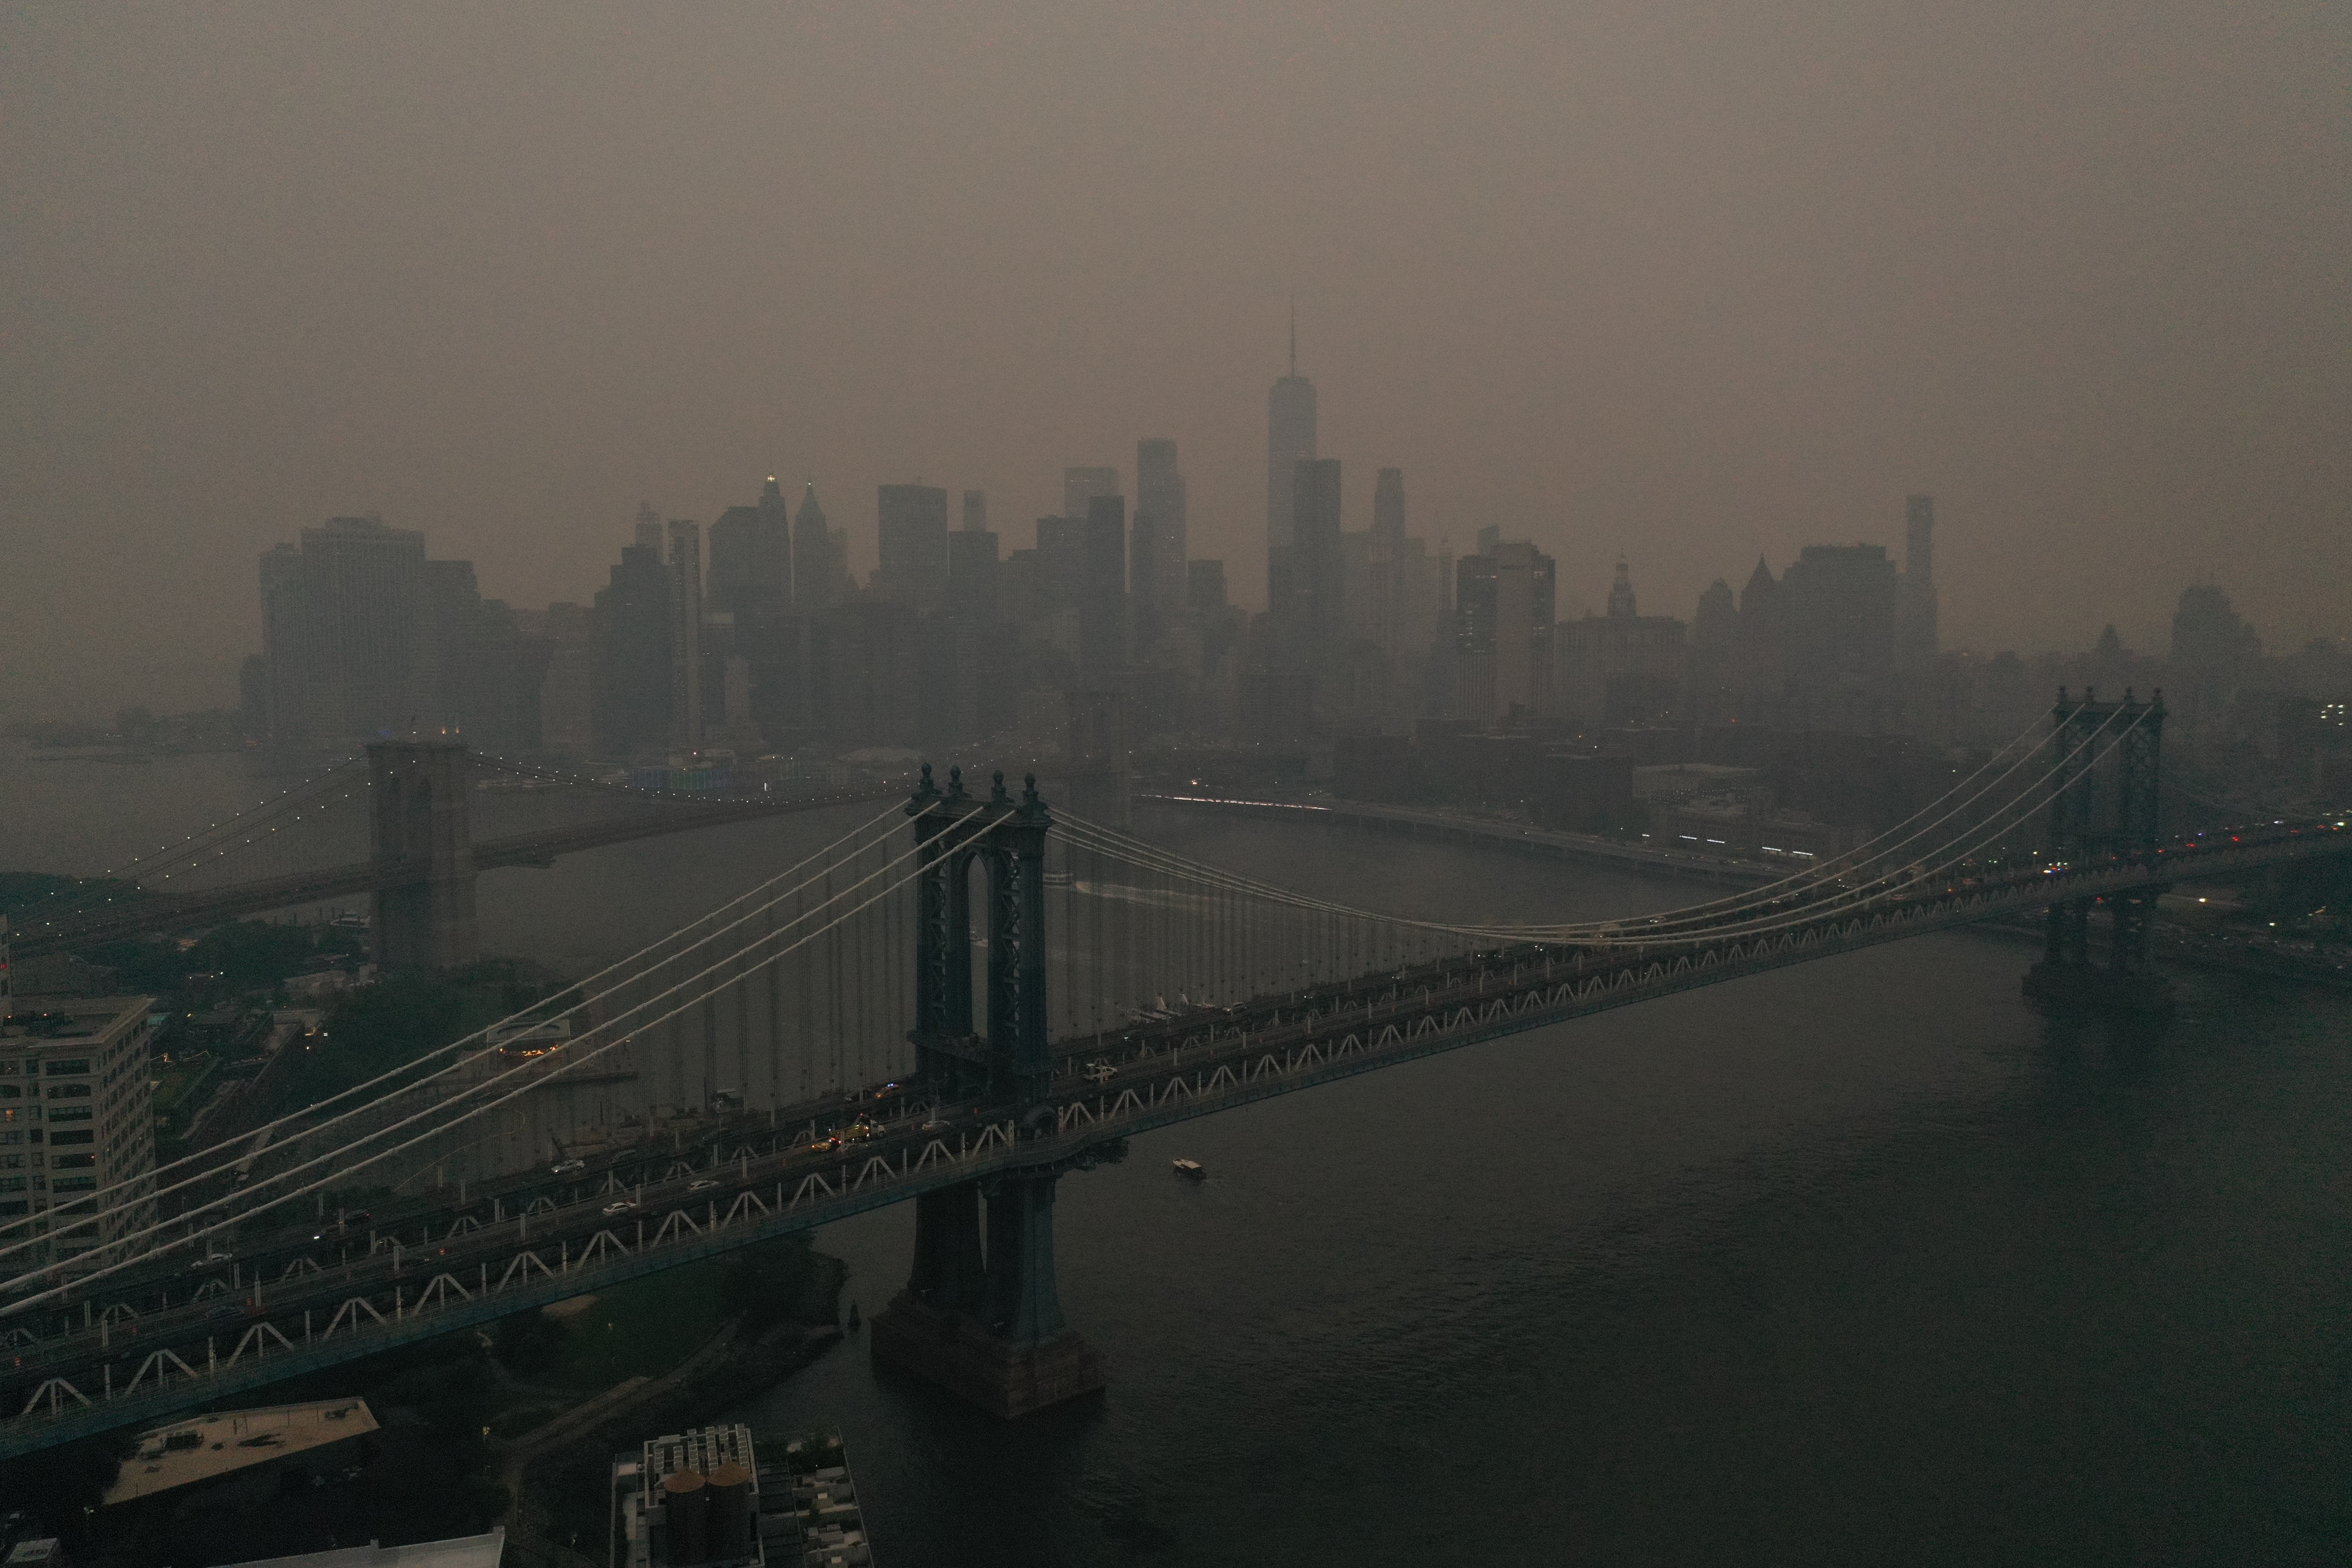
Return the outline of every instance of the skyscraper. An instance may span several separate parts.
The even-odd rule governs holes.
[[[671,520],[667,526],[670,626],[670,740],[673,746],[685,751],[699,750],[703,742],[702,668],[702,632],[703,590],[700,528],[691,520]]]
[[[388,527],[380,517],[340,517],[301,533],[300,590],[306,633],[299,657],[308,694],[306,730],[312,743],[376,733],[404,723],[415,711],[415,666],[424,596],[425,543],[422,532]]]
[[[1559,622],[1552,630],[1556,660],[1550,700],[1553,710],[1584,723],[1653,717],[1671,703],[1686,659],[1686,627],[1678,618],[1640,616],[1627,562],[1619,560],[1607,598],[1607,614]]]
[[[1481,553],[1462,557],[1457,566],[1454,705],[1457,716],[1485,724],[1527,716],[1549,706],[1557,573],[1552,559],[1526,542],[1503,542],[1496,537]]]
[[[1266,541],[1269,552],[1286,551],[1294,544],[1294,511],[1297,464],[1316,458],[1318,411],[1316,390],[1311,381],[1297,374],[1295,313],[1291,328],[1288,374],[1275,383],[1269,395]]]
[[[782,613],[792,605],[792,546],[790,517],[776,478],[768,477],[758,504],[728,508],[709,530],[707,595],[711,606],[744,618]]]
[[[259,571],[263,637],[263,715],[272,744],[283,747],[297,744],[307,737],[309,721],[306,660],[309,655],[301,552],[297,545],[282,543],[260,556]]]
[[[1186,484],[1177,467],[1177,443],[1168,438],[1145,438],[1138,446],[1138,499],[1132,531],[1130,576],[1138,649],[1147,649],[1157,640],[1160,628],[1184,610],[1187,540]]]
[[[987,530],[987,510],[984,490],[969,488],[962,492],[962,529],[967,531],[983,531]]]
[[[590,658],[590,703],[595,751],[606,758],[631,759],[666,748],[670,732],[671,654],[670,575],[657,549],[635,544],[623,548],[620,562],[611,571],[609,585],[596,593],[591,624]]]
[[[993,531],[968,527],[949,536],[949,582],[946,604],[950,612],[978,626],[994,619],[998,609],[999,538]]]
[[[874,584],[877,595],[923,609],[937,608],[945,601],[948,575],[947,493],[944,489],[919,484],[880,485],[877,489],[879,563]]]
[[[1402,469],[1397,468],[1384,468],[1378,470],[1373,499],[1372,533],[1378,538],[1401,542],[1406,536],[1405,499]]]
[[[1864,691],[1884,680],[1893,663],[1898,576],[1884,545],[1806,545],[1778,584],[1792,689],[1816,698],[1835,689]]]
[[[1065,492],[1063,516],[1081,520],[1089,516],[1089,503],[1098,497],[1122,495],[1118,473],[1115,468],[1095,467],[1067,467],[1064,472]]]
[[[1938,650],[1937,605],[1933,569],[1934,500],[1930,496],[1914,495],[1907,498],[1906,558],[1901,584],[1897,657],[1905,668],[1917,670],[1934,663]]]
[[[1204,559],[1187,562],[1187,609],[1193,614],[1205,616],[1223,616],[1227,605],[1227,592],[1223,561]]]
[[[1083,574],[1078,604],[1080,663],[1087,678],[1100,678],[1127,668],[1129,656],[1128,635],[1126,517],[1124,498],[1114,494],[1095,496],[1088,503],[1084,533]]]
[[[803,498],[794,516],[793,547],[795,608],[804,616],[814,616],[837,600],[846,567],[835,547],[835,535],[815,496],[812,480],[805,483]]]
[[[1294,468],[1293,535],[1295,616],[1306,652],[1317,659],[1328,658],[1338,654],[1345,625],[1340,462],[1337,459],[1302,459]]]

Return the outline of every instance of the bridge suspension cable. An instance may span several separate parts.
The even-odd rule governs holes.
[[[850,899],[879,879],[885,883],[782,948],[754,957],[753,950],[792,929],[768,931],[683,981],[592,1025],[586,1036],[555,1047],[566,1058],[551,1069],[528,1060],[460,1090],[453,1100],[439,1102],[283,1170],[240,1193],[215,1198],[168,1221],[160,1220],[96,1248],[100,1255],[161,1234],[196,1216],[217,1213],[221,1218],[45,1290],[0,1306],[0,1317],[24,1310],[144,1262],[150,1257],[208,1239],[237,1224],[347,1180],[350,1175],[400,1153],[410,1152],[539,1088],[542,1082],[582,1067],[697,1006],[719,991],[827,934],[913,883],[922,873],[919,844],[845,888],[799,920]],[[529,1074],[530,1080],[420,1131],[411,1131],[464,1099]],[[329,1173],[260,1202],[252,1202],[264,1189],[315,1171],[328,1165]],[[54,1265],[0,1281],[0,1291],[14,1289],[55,1273]],[[407,1132],[404,1142],[362,1153],[369,1142]],[[742,966],[725,978],[694,988],[734,964]],[[675,1004],[653,1017],[636,1016],[667,1002]],[[986,830],[982,821],[969,827],[967,842]],[[608,1037],[583,1051],[572,1048],[593,1040],[600,1032]],[[289,1151],[297,1140],[290,1138],[269,1152]]]
[[[2074,776],[2096,767],[2147,715],[2144,708],[2086,762],[2080,760],[2119,715],[2112,715],[2011,801],[1998,810],[1977,836],[1955,840],[1930,853],[1941,858],[1918,863],[1917,874],[1896,883],[1881,879],[1842,889],[1822,900],[1801,903],[1763,919],[1726,921],[1668,935],[1665,939],[1619,944],[1639,947],[1685,945],[1697,942],[1769,934],[1818,921],[1831,913],[1851,913],[1905,896],[1909,889],[1965,863],[1979,849],[2001,837],[2044,806]]]
[[[155,891],[175,878],[184,878],[220,860],[305,816],[331,809],[337,800],[349,796],[352,778],[364,768],[363,759],[346,758],[247,809],[175,841],[139,854],[119,867],[110,867],[53,892],[23,912],[47,920],[81,913],[113,900],[118,895],[110,883],[126,880],[143,891]],[[28,934],[38,928],[19,918],[19,934]]]
[[[895,806],[861,824],[787,869],[592,974],[471,1033],[305,1108],[272,1121],[247,1136],[266,1136],[279,1146],[341,1126],[376,1106],[387,1094],[422,1090],[497,1051],[497,1039],[509,1029],[545,1024],[605,1000],[647,971],[702,947],[794,895],[861,849],[877,827],[895,827],[902,814]],[[126,1197],[86,1217],[108,1218],[219,1176],[242,1161],[242,1138],[236,1143],[195,1152],[159,1167],[151,1176],[187,1172],[167,1187]],[[310,1126],[298,1126],[327,1109],[372,1091],[384,1091],[373,1100]],[[422,1078],[397,1083],[434,1062],[457,1056],[471,1045],[483,1047]],[[144,1176],[113,1184],[92,1194],[93,1199],[120,1194],[150,1178]],[[38,1244],[36,1238],[0,1246],[1,1259]],[[31,1227],[28,1217],[0,1225],[0,1234]],[[552,1005],[576,993],[578,999],[559,1009]]]
[[[1802,875],[1751,889],[1738,897],[1670,911],[1655,918],[1611,921],[1599,931],[1628,933],[1649,942],[1680,929],[1721,930],[1724,917],[1745,910],[1780,907],[1811,887],[1848,881],[1874,865],[1895,867],[1911,846],[1960,816],[2002,784],[2060,738],[2055,731],[2045,731],[2007,767],[1937,814],[1969,783],[1990,770],[1990,762],[1923,809],[1855,849]],[[2036,793],[2053,778],[2074,766],[2084,749],[2126,710],[2119,709],[2072,751],[2063,753],[2044,774],[2021,786],[2010,798],[1990,807],[1987,817],[2008,831],[2047,802]],[[2126,729],[2135,728],[2148,710],[2142,708]],[[1972,840],[1970,853],[1997,836]],[[2110,744],[2086,765],[2093,766],[2113,748]],[[1948,846],[1939,845],[1925,852],[1931,858]],[[1956,862],[1946,859],[1935,868],[1942,869]]]
[[[1837,859],[1737,895],[1643,918],[1567,923],[1517,924],[1433,921],[1358,908],[1299,893],[1183,856],[1068,813],[1062,814],[1059,826],[1074,843],[1122,861],[1209,888],[1345,921],[1362,921],[1475,941],[1557,942],[1590,946],[1657,946],[1682,935],[1714,937],[1742,931],[1762,931],[1815,918],[1842,903],[1885,896],[1887,889],[1847,889],[1829,900],[1790,903],[1815,887],[1847,884],[1874,867],[1900,864],[1897,857],[2006,784],[2059,737],[2037,725],[2008,742],[1986,762],[1921,810]],[[2094,765],[2114,747],[2112,742],[2087,764],[2078,764],[2083,753],[2127,710],[2143,717],[2147,710],[2118,710],[1990,814],[1996,829],[1969,842],[1963,853],[1937,860],[1928,875],[1949,868],[2047,803],[2039,792],[2067,771]],[[1929,858],[1945,854],[1948,844],[1928,849]]]

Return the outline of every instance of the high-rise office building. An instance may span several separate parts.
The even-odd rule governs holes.
[[[1128,633],[1126,510],[1122,496],[1097,495],[1088,503],[1084,531],[1083,574],[1078,603],[1080,662],[1087,678],[1099,678],[1125,668],[1129,661]]]
[[[263,641],[260,713],[272,743],[282,747],[299,743],[308,738],[310,713],[309,626],[300,548],[282,542],[260,556],[259,570]]]
[[[100,998],[14,998],[15,1022],[0,1024],[0,1219],[31,1216],[31,1247],[13,1260],[22,1270],[58,1266],[69,1275],[101,1260],[85,1258],[92,1249],[153,1223],[154,1131],[148,1046],[152,996]],[[95,1194],[120,1187],[102,1201]],[[21,1227],[9,1239],[26,1238]]]
[[[943,489],[921,484],[900,484],[877,487],[879,559],[874,584],[878,596],[921,609],[938,608],[945,600],[948,577],[947,491]]]
[[[1037,575],[1035,586],[1039,610],[1045,615],[1076,608],[1083,594],[1087,570],[1087,519],[1083,513],[1076,517],[1046,517],[1036,519],[1034,550]]]
[[[814,616],[835,602],[841,594],[847,566],[810,480],[793,519],[793,575],[795,608],[804,616]]]
[[[1268,415],[1267,521],[1266,542],[1269,551],[1288,550],[1293,544],[1297,464],[1317,457],[1318,405],[1313,382],[1297,374],[1295,316],[1291,328],[1288,373],[1274,384],[1269,395]]]
[[[259,559],[265,646],[264,689],[270,694],[273,739],[279,744],[334,745],[387,731],[420,715],[419,674],[420,639],[425,610],[425,564],[423,533],[387,527],[380,517],[341,517],[301,531],[299,546],[278,546]]]
[[[539,745],[545,750],[584,757],[595,751],[593,714],[593,637],[592,611],[577,603],[551,603],[544,613],[543,632],[550,647],[539,693]]]
[[[1202,559],[1187,562],[1187,608],[1192,614],[1220,617],[1227,607],[1227,587],[1224,564],[1222,560]]]
[[[1863,689],[1882,683],[1893,665],[1898,576],[1884,545],[1807,545],[1781,577],[1778,589],[1791,686],[1816,696],[1838,688]]]
[[[1341,467],[1339,460],[1310,458],[1297,461],[1294,470],[1293,504],[1294,608],[1291,613],[1306,654],[1312,658],[1328,658],[1338,654],[1346,625],[1342,539]]]
[[[1715,717],[1714,706],[1732,690],[1738,648],[1739,616],[1734,594],[1726,579],[1717,578],[1700,596],[1690,629],[1687,686],[1692,702],[1702,710],[1702,716]]]
[[[637,546],[653,550],[658,557],[667,553],[663,526],[658,514],[649,501],[641,501],[635,521],[635,542]]]
[[[1137,508],[1133,522],[1130,573],[1139,648],[1150,648],[1165,625],[1183,611],[1186,595],[1187,503],[1185,481],[1178,468],[1177,443],[1166,438],[1148,438],[1139,441]]]
[[[1115,468],[1095,467],[1067,467],[1064,472],[1064,517],[1083,520],[1088,516],[1090,503],[1097,498],[1122,495],[1118,473]]]
[[[410,712],[420,728],[449,730],[470,736],[476,745],[500,751],[536,747],[536,695],[547,648],[520,636],[514,610],[502,601],[482,598],[471,562],[427,560],[424,564],[421,612],[412,670]]]
[[[824,617],[825,730],[838,744],[909,746],[920,743],[921,678],[918,612],[901,602],[877,597],[835,605]]]
[[[1456,565],[1455,715],[1486,725],[1528,716],[1549,708],[1557,572],[1553,561],[1527,542],[1501,542],[1497,536],[1481,553],[1463,557]]]
[[[768,477],[757,505],[728,508],[709,530],[706,595],[709,606],[742,617],[780,616],[792,606],[793,550],[791,518],[777,479]]]
[[[1687,628],[1678,618],[1640,616],[1627,563],[1620,559],[1607,598],[1607,614],[1559,622],[1555,630],[1556,663],[1554,690],[1557,711],[1582,722],[1624,721],[1654,716],[1671,703],[1685,666]]]
[[[2235,610],[2226,592],[2215,584],[2200,584],[2185,589],[2179,597],[2171,625],[2169,649],[2171,658],[2202,674],[2235,672],[2260,656],[2262,643],[2253,627]]]
[[[700,529],[691,520],[671,520],[667,525],[670,631],[670,742],[674,749],[688,752],[701,749],[704,726],[702,651],[703,595]]]
[[[275,744],[337,745],[410,728],[463,731],[487,747],[534,747],[538,646],[521,637],[510,606],[481,597],[470,562],[426,560],[423,534],[387,527],[379,517],[334,518],[321,527],[303,530],[299,546],[278,545],[259,559],[264,649],[257,686]]]
[[[1907,498],[1906,554],[1900,587],[1898,655],[1905,668],[1920,669],[1933,664],[1938,652],[1937,602],[1933,570],[1934,501],[1930,496],[1914,495]]]
[[[949,579],[945,605],[951,613],[976,625],[985,625],[998,614],[999,538],[993,531],[968,527],[949,536]]]
[[[310,739],[315,742],[373,734],[404,724],[413,712],[413,676],[424,592],[425,541],[420,531],[390,528],[380,517],[340,517],[301,533],[303,595],[310,628],[304,661],[310,673]]]
[[[966,531],[987,531],[987,509],[984,489],[968,489],[962,492],[962,529]]]
[[[1371,531],[1375,537],[1391,542],[1402,542],[1406,536],[1405,496],[1402,470],[1397,468],[1384,468],[1378,470],[1374,490]]]

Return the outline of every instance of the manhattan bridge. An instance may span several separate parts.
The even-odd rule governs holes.
[[[2165,993],[2152,961],[2155,900],[2168,886],[2352,850],[2352,831],[2334,816],[2167,837],[2157,818],[2162,701],[2061,694],[2052,713],[1913,816],[1853,850],[1767,883],[1655,915],[1560,924],[1466,924],[1331,902],[1181,855],[1046,801],[1031,780],[932,778],[754,888],[510,1017],[316,1103],[49,1212],[50,1225],[97,1218],[107,1239],[63,1267],[47,1264],[30,1218],[0,1223],[0,1458],[126,1426],[890,1205],[916,1205],[907,1286],[871,1324],[874,1355],[1008,1417],[1103,1387],[1102,1363],[1058,1306],[1053,1242],[1055,1188],[1150,1130],[1518,1032],[1967,923],[2040,913],[2045,946],[2025,985],[2052,1003],[2154,1010]],[[26,919],[17,951],[200,924],[362,890],[374,897],[377,953],[387,964],[450,967],[472,957],[474,875],[611,842],[782,812],[877,804],[874,793],[725,801],[624,789],[468,753],[459,741],[376,742],[366,754]],[[332,1194],[358,1184],[394,1192],[360,1222],[334,1225]]]

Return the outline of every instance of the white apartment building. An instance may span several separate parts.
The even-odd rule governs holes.
[[[153,1215],[154,1132],[148,1047],[151,997],[71,998],[16,996],[14,1016],[0,1017],[0,1238],[37,1237],[36,1265],[66,1264],[100,1244],[152,1222]],[[100,1200],[97,1194],[125,1183],[132,1184]],[[100,1208],[117,1210],[104,1218],[89,1217]]]

